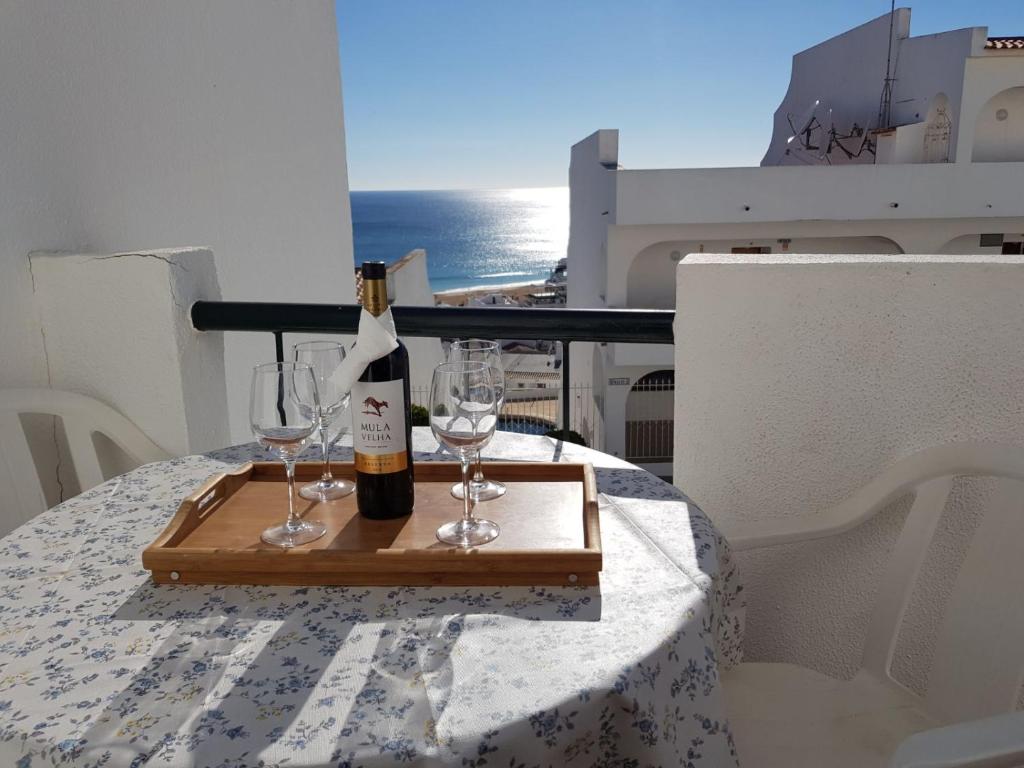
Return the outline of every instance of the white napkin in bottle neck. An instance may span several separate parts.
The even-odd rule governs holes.
[[[341,392],[349,392],[370,363],[385,356],[398,347],[397,335],[393,318],[389,308],[377,318],[365,309],[361,311],[356,342],[348,351],[346,357],[331,376],[331,382]]]

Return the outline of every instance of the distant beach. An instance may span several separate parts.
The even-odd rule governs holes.
[[[436,303],[452,306],[463,306],[471,299],[497,293],[517,301],[525,299],[529,294],[545,292],[546,288],[543,282],[506,284],[467,289],[453,289],[433,293]]]
[[[569,215],[567,188],[509,189],[510,190],[351,192],[355,258],[357,264],[364,260],[382,260],[390,265],[415,248],[427,250],[428,279],[432,290],[443,303],[462,304],[472,295],[501,292],[513,297],[540,290],[554,265],[566,255]]]

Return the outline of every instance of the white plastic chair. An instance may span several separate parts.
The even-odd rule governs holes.
[[[105,481],[93,437],[97,433],[107,437],[133,460],[141,464],[168,458],[168,454],[155,444],[124,416],[103,403],[80,394],[52,389],[0,389],[0,461],[6,468],[13,490],[13,498],[4,498],[0,528],[1,535],[47,508],[40,479],[20,418],[21,414],[39,414],[61,418],[78,485],[84,491]]]
[[[1024,712],[1014,712],[1024,679],[1024,449],[985,443],[958,443],[924,450],[901,461],[842,504],[825,513],[773,523],[742,526],[725,532],[735,549],[749,549],[833,535],[858,525],[907,492],[914,492],[913,504],[891,555],[869,623],[860,672],[850,681],[841,681],[791,663],[743,663],[723,674],[731,724],[741,762],[750,766],[798,768],[869,768],[888,765],[892,768],[1011,768],[1024,765]],[[999,478],[958,573],[939,628],[927,691],[920,697],[900,684],[889,674],[899,629],[955,477],[974,475]]]

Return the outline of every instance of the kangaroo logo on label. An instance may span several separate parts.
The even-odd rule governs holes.
[[[381,418],[383,415],[381,409],[390,407],[387,401],[379,401],[371,396],[366,398],[363,402],[364,409],[363,413],[369,415],[374,415]],[[373,409],[372,411],[367,409]]]

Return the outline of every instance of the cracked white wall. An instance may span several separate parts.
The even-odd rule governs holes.
[[[40,472],[41,485],[48,504],[55,504],[78,494],[81,490],[70,467],[70,453],[58,419],[40,414],[23,414],[22,419],[27,439]],[[54,387],[46,337],[46,330],[41,321],[38,325],[38,333],[45,377],[45,387],[50,388]],[[33,318],[37,317],[38,309],[35,303],[38,287],[31,259],[27,260],[33,300]],[[5,487],[12,479],[0,477],[0,488]]]
[[[39,327],[44,334],[48,381],[53,387],[79,392],[102,400],[124,414],[167,452],[176,455],[199,452],[225,445],[228,439],[222,333],[199,333],[190,326],[189,307],[197,299],[218,300],[220,296],[213,255],[206,249],[182,249],[106,255],[35,253],[29,259],[35,280]]]
[[[34,302],[28,254],[36,250],[107,254],[188,245],[211,246],[225,300],[353,302],[352,248],[336,23],[331,0],[278,4],[225,0],[218,3],[96,0],[84,4],[37,0],[5,6],[0,31],[0,340],[0,387],[49,385],[46,360]],[[225,340],[232,440],[250,439],[246,413],[250,366],[274,356],[269,334],[232,334]],[[108,341],[114,345],[133,329],[124,327]]]

